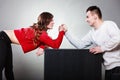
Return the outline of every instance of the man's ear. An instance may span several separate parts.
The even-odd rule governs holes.
[[[98,17],[95,13],[94,16],[95,21]]]

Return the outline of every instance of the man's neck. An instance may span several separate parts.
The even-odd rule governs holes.
[[[104,20],[100,19],[96,21],[94,25],[94,28],[97,29],[100,27],[101,27],[101,26],[103,22],[103,21]]]

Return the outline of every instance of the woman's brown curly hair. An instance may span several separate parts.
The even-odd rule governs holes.
[[[37,43],[39,39],[39,37],[42,32],[43,31],[47,31],[48,28],[47,27],[51,21],[53,17],[54,16],[50,13],[48,12],[45,12],[41,13],[38,17],[38,22],[33,24],[31,27],[35,30],[35,37],[33,41],[35,46],[37,46]]]

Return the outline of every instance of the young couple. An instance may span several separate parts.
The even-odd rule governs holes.
[[[103,21],[102,18],[102,14],[100,8],[96,6],[90,6],[86,11],[86,22],[93,28],[84,38],[79,40],[79,41],[74,40],[74,39],[68,32],[65,24],[60,25],[58,30],[59,32],[58,37],[55,39],[50,38],[47,33],[47,30],[52,29],[54,24],[53,17],[52,13],[46,12],[41,13],[38,17],[38,22],[27,28],[24,28],[12,30],[4,30],[0,32],[0,80],[2,80],[2,72],[4,68],[5,70],[5,75],[7,80],[14,80],[13,68],[12,57],[11,43],[22,45],[21,46],[23,50],[25,54],[26,53],[37,48],[38,48],[38,50],[36,54],[39,56],[44,53],[44,49],[48,47],[46,46],[58,49],[60,46],[63,39],[64,33],[65,35],[65,36],[73,46],[74,46],[78,49],[81,49],[89,46],[93,44],[97,45],[96,46],[92,48],[89,49],[91,53],[95,54],[102,53],[100,52],[104,53],[103,56],[105,68],[106,69],[105,76],[105,80],[116,80],[120,79],[120,31],[118,27],[115,22],[111,21]]]

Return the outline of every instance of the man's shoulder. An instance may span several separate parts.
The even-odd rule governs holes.
[[[107,20],[105,21],[104,22],[104,23],[109,24],[117,24],[113,21],[111,20]]]

